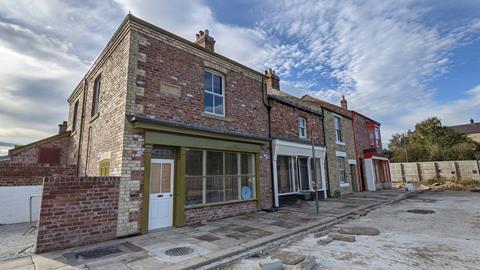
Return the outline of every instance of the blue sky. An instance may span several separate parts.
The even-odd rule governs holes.
[[[52,0],[47,1],[7,0],[0,3],[0,116],[0,156],[13,144],[23,144],[49,136],[56,132],[58,123],[67,118],[67,106],[66,99],[128,12],[193,41],[196,31],[207,28],[217,41],[216,51],[260,71],[273,67],[281,79],[282,90],[298,96],[309,94],[337,104],[342,94],[348,98],[349,107],[382,122],[383,141],[387,142],[392,133],[405,131],[427,117],[438,116],[447,125],[467,123],[470,118],[480,120],[480,0],[435,1],[429,0],[306,1],[227,1],[219,0],[177,1],[155,0],[66,1]]]

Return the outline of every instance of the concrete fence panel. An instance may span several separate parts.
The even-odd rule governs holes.
[[[412,182],[421,181],[425,181],[438,178],[442,178],[449,179],[454,178],[460,180],[476,180],[480,181],[480,162],[475,160],[470,160],[468,161],[447,161],[425,162],[395,163],[390,163],[390,168],[393,182],[403,182],[407,181]]]

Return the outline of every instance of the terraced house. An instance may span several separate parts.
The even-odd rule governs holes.
[[[264,75],[214,52],[215,41],[207,30],[198,32],[195,42],[190,42],[133,16],[128,15],[102,53],[68,100],[70,105],[69,125],[76,151],[72,152],[72,159],[77,163],[80,175],[99,176],[121,176],[117,229],[118,236],[131,234],[169,226],[182,226],[272,207],[270,148],[268,134],[268,118]]]

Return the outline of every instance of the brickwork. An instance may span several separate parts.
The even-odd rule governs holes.
[[[76,166],[71,165],[69,166],[58,165],[38,164],[12,163],[2,162],[0,164],[0,186],[25,186],[42,185],[43,179],[44,177],[65,176],[76,176]]]
[[[189,209],[185,209],[185,219],[186,225],[190,225],[213,220],[224,218],[241,214],[256,212],[257,210],[256,201],[251,201],[249,202],[245,202],[225,205],[206,207]]]
[[[72,131],[73,139],[72,147],[76,147],[74,151],[75,153],[81,140],[79,155],[79,170],[80,175],[96,176],[100,175],[100,171],[99,164],[102,159],[110,159],[110,170],[109,175],[114,176],[120,176],[122,164],[123,136],[125,125],[125,118],[127,79],[130,37],[128,33],[120,33],[117,43],[112,46],[109,51],[108,56],[101,64],[95,65],[88,73],[85,80],[80,84],[74,94],[69,100],[70,107],[69,112],[69,130]],[[92,115],[92,107],[94,87],[94,82],[99,77],[101,82],[99,101],[99,110],[97,114]],[[74,107],[77,100],[79,103],[79,110],[77,113],[77,126],[76,130],[72,130]],[[84,91],[86,91],[86,101],[83,102]],[[75,160],[78,156],[72,156]],[[81,118],[83,114],[83,124]]]
[[[13,149],[9,151],[10,162],[14,163],[35,164],[39,162],[39,154],[42,148],[49,149],[58,149],[60,156],[59,160],[59,164],[65,165],[70,164],[69,160],[68,155],[70,151],[70,140],[69,133],[62,133],[33,143],[28,145]]]
[[[36,253],[41,253],[53,250],[61,249],[100,242],[116,238],[116,230],[119,188],[119,177],[52,177],[45,179],[38,228],[36,249]]]
[[[328,175],[330,195],[333,196],[335,191],[338,190],[343,194],[353,192],[352,181],[352,176],[350,171],[350,167],[348,163],[349,160],[356,160],[355,150],[355,146],[353,138],[353,127],[351,119],[344,117],[340,117],[341,121],[341,128],[343,139],[343,143],[337,143],[336,138],[334,122],[334,118],[335,114],[328,110],[324,110],[325,137],[327,152],[327,159]],[[337,152],[346,152],[345,163],[345,171],[349,184],[347,187],[340,187],[340,179],[339,166],[337,160]],[[357,174],[357,180],[358,178],[358,172]]]
[[[272,105],[271,112],[271,121],[272,137],[281,139],[297,141],[302,141],[307,144],[311,144],[311,138],[312,132],[315,139],[315,143],[320,144],[324,144],[323,125],[321,116],[307,112],[279,102],[275,100],[272,100],[271,105]],[[307,123],[307,138],[299,138],[298,117],[303,117]]]
[[[258,196],[261,200],[261,209],[270,209],[273,205],[272,179],[271,172],[271,166],[272,162],[270,156],[270,144],[262,146],[260,156],[260,162],[259,175],[260,179],[258,180],[260,184],[260,193]]]

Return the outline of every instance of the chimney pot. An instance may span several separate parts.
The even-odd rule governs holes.
[[[274,70],[271,68],[270,68],[264,72],[267,77],[267,90],[275,89],[276,90],[280,90],[280,81],[279,77],[275,74],[275,70]]]
[[[470,120],[470,124],[474,124],[474,119],[472,117]]]
[[[345,109],[348,109],[347,102],[347,100],[346,100],[344,95],[342,95],[342,98],[340,104],[341,102],[341,107]]]
[[[213,52],[214,52],[215,39],[213,37],[209,36],[209,30],[207,29],[204,31],[200,30],[196,35],[196,39],[195,43],[198,45],[203,47]]]
[[[64,121],[58,125],[59,129],[59,134],[63,133],[67,131],[67,121]]]

